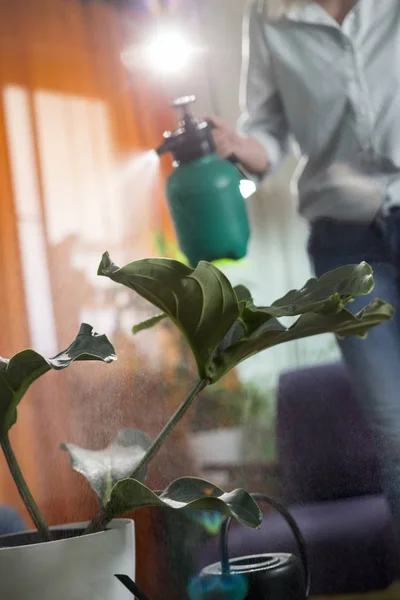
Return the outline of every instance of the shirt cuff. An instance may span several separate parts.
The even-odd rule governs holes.
[[[268,167],[266,171],[259,175],[262,179],[267,175],[275,172],[282,163],[283,155],[281,144],[275,137],[267,132],[261,131],[260,130],[254,131],[250,129],[245,134],[259,142],[266,151],[268,162]]]

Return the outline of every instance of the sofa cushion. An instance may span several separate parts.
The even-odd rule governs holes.
[[[378,462],[374,442],[361,412],[344,365],[338,363],[307,368],[285,373],[280,378],[278,394],[277,427],[277,439],[280,471],[282,475],[283,495],[285,504],[332,500],[382,492]]]

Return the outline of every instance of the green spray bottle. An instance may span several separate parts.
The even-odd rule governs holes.
[[[164,132],[164,143],[156,150],[158,154],[173,153],[175,169],[168,179],[166,189],[167,201],[180,247],[192,267],[196,267],[200,260],[213,261],[223,259],[239,260],[246,255],[250,232],[245,202],[240,190],[240,185],[243,175],[234,164],[234,160],[223,160],[216,155],[212,135],[212,126],[206,121],[198,121],[191,113],[190,106],[195,100],[195,96],[186,96],[175,101],[173,107],[179,111],[179,128],[172,132]]]

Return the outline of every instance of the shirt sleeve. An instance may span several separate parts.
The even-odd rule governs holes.
[[[275,171],[279,166],[289,149],[289,139],[288,128],[282,104],[276,85],[264,28],[264,15],[259,2],[253,0],[247,9],[243,24],[243,50],[240,100],[242,115],[239,121],[239,131],[255,139],[265,148],[269,161],[268,173]],[[259,173],[260,179],[267,173]]]

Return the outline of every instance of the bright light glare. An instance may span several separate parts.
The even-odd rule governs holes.
[[[240,191],[244,199],[246,199],[253,195],[256,191],[256,185],[253,181],[246,179],[244,179],[240,181]]]
[[[146,61],[153,70],[163,74],[170,74],[177,73],[184,70],[190,62],[190,58],[194,51],[194,49],[178,31],[170,30],[158,33],[155,37],[145,48]]]

